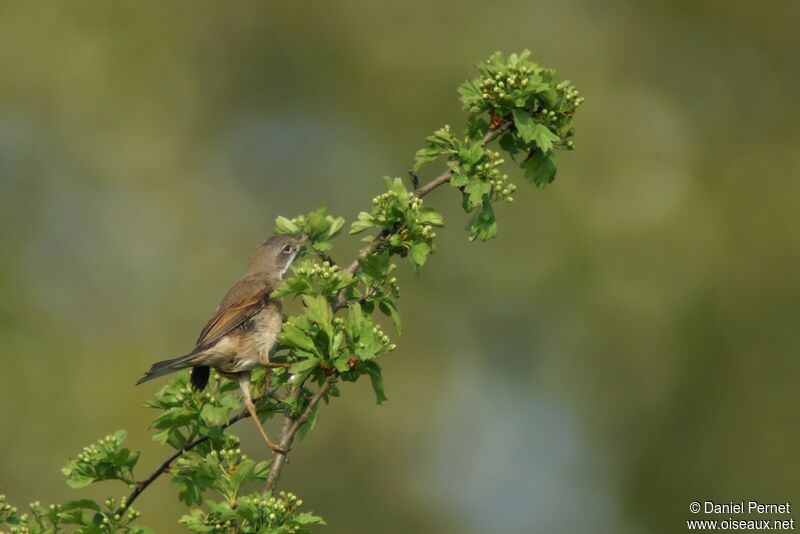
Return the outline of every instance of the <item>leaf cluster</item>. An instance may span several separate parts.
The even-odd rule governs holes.
[[[325,206],[312,212],[290,219],[280,216],[276,218],[274,232],[278,234],[306,234],[309,239],[309,248],[321,253],[333,247],[331,240],[338,235],[345,223],[345,219],[341,217],[333,217],[327,214]]]
[[[205,455],[192,451],[177,459],[175,463],[173,483],[179,486],[179,499],[187,505],[202,503],[204,491],[212,490],[221,495],[228,503],[235,503],[245,483],[266,479],[268,462],[264,461],[256,462],[242,452],[237,438],[228,435],[227,448],[213,449]]]
[[[133,469],[139,459],[139,453],[120,446],[127,434],[124,430],[120,430],[101,439],[83,449],[76,458],[70,459],[67,465],[62,469],[62,473],[67,477],[67,484],[73,488],[81,488],[98,481],[109,480],[120,480],[129,485],[134,485]]]
[[[10,533],[33,534],[52,534],[68,530],[80,534],[154,534],[153,529],[132,524],[141,514],[132,508],[128,508],[125,512],[119,513],[116,499],[106,499],[104,507],[89,499],[74,500],[63,504],[52,504],[47,508],[37,501],[29,504],[29,512],[20,514],[16,507],[10,505],[4,495],[0,495],[0,524],[8,527]]]
[[[144,406],[161,411],[151,425],[158,431],[153,435],[154,441],[179,449],[198,436],[208,437],[211,441],[202,452],[209,452],[212,446],[221,447],[226,436],[220,427],[227,422],[233,412],[241,408],[241,400],[237,394],[238,388],[235,383],[221,380],[215,372],[213,378],[204,392],[198,392],[190,388],[187,374],[181,374],[158,391],[154,399],[147,402]]]
[[[294,362],[290,370],[296,382],[302,382],[310,376],[320,383],[332,372],[337,372],[346,380],[354,380],[365,373],[374,375],[378,381],[376,395],[379,403],[386,401],[380,381],[380,368],[374,359],[395,349],[395,345],[370,315],[364,313],[361,305],[357,302],[352,303],[338,316],[334,316],[330,303],[324,297],[303,295],[302,299],[306,307],[306,314],[289,317],[277,339],[282,346],[289,349],[289,360]]]
[[[464,136],[456,136],[447,125],[426,139],[427,146],[417,152],[414,169],[418,170],[443,156],[451,176],[450,183],[462,192],[464,210],[472,215],[467,224],[470,239],[489,240],[497,235],[497,225],[493,203],[502,200],[513,202],[513,194],[517,187],[498,169],[504,162],[499,153],[485,149],[486,135],[501,128],[500,146],[523,170],[527,179],[541,188],[555,180],[556,166],[555,149],[573,149],[573,117],[583,98],[569,81],[557,81],[555,70],[541,67],[529,59],[529,51],[520,54],[512,54],[507,58],[498,52],[477,67],[481,77],[466,81],[459,89],[464,107],[470,115]]]
[[[313,525],[326,525],[321,518],[309,512],[300,512],[299,508],[304,502],[291,493],[281,492],[276,499],[270,492],[260,494],[255,493],[237,498],[234,502],[207,502],[208,511],[196,509],[181,518],[180,523],[193,532],[228,534],[240,533],[249,534],[306,534],[310,532],[307,527]]]
[[[383,250],[389,253],[409,258],[413,268],[418,271],[425,263],[429,254],[434,251],[433,239],[437,236],[433,228],[444,227],[444,220],[441,214],[431,207],[424,205],[423,200],[407,189],[400,178],[383,177],[387,191],[372,199],[372,211],[358,214],[358,220],[351,225],[350,234],[357,234],[373,228],[379,229],[385,237]],[[372,240],[375,236],[369,236],[367,240]]]

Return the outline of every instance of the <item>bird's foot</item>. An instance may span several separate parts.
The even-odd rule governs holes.
[[[270,449],[274,454],[278,454],[287,455],[290,451],[292,449],[285,449],[276,444],[270,442],[268,445]]]

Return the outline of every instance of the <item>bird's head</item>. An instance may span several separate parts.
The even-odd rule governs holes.
[[[308,235],[275,235],[261,243],[253,250],[247,270],[248,274],[264,273],[277,280],[281,280],[296,257],[301,247],[308,239]]]

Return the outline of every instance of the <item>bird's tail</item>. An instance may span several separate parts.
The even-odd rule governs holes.
[[[197,354],[188,354],[177,358],[160,361],[153,364],[150,369],[146,372],[142,378],[137,381],[136,386],[145,382],[165,375],[174,372],[191,367]]]

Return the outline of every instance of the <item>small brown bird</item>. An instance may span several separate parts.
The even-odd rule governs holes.
[[[196,391],[206,388],[212,366],[220,375],[239,382],[245,404],[267,445],[274,451],[279,449],[268,437],[262,426],[251,397],[251,371],[261,365],[268,366],[270,357],[276,338],[282,327],[282,306],[280,301],[270,297],[294,260],[307,236],[278,235],[271,237],[256,247],[252,254],[244,276],[227,292],[211,318],[201,332],[194,349],[184,356],[155,363],[137,384],[180,370],[192,367],[191,384]]]

